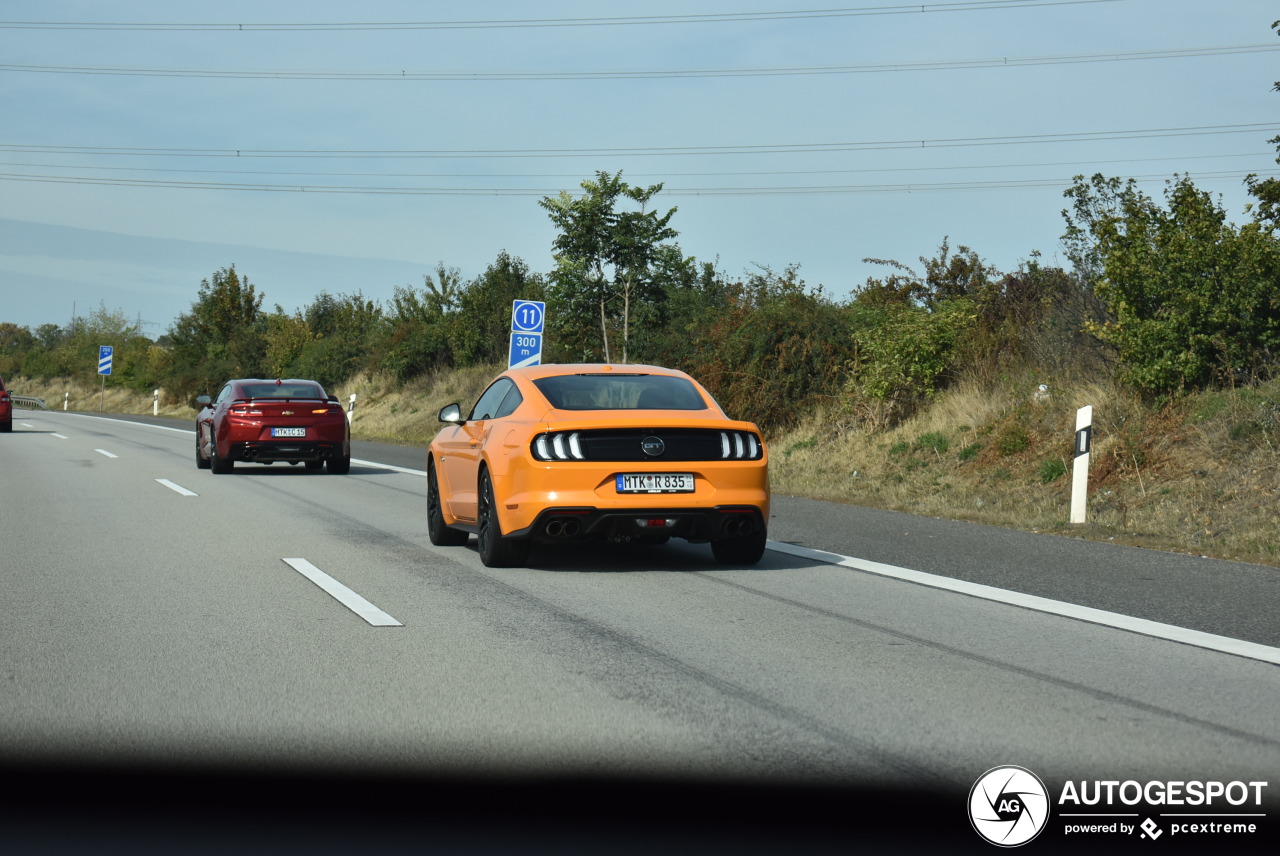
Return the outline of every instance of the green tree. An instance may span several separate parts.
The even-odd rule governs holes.
[[[457,298],[459,322],[454,329],[453,344],[454,358],[458,365],[490,364],[503,361],[507,358],[513,301],[521,299],[545,300],[545,284],[541,276],[531,272],[522,259],[510,257],[504,249],[486,270],[462,289]]]
[[[1095,175],[1089,181],[1080,176],[1065,194],[1074,205],[1063,213],[1068,226],[1064,241],[1070,259],[1107,308],[1108,318],[1092,326],[1093,333],[1116,347],[1123,364],[1123,378],[1140,389],[1162,394],[1217,382],[1231,384],[1273,368],[1280,344],[1280,247],[1271,229],[1255,221],[1238,228],[1227,221],[1225,210],[1184,176],[1166,183],[1163,206],[1138,190],[1135,182]]]
[[[579,321],[589,312],[598,319],[600,353],[605,361],[612,360],[611,335],[620,339],[622,361],[627,361],[634,304],[662,299],[665,283],[658,279],[655,263],[663,245],[679,234],[668,225],[677,210],[673,207],[662,216],[647,207],[664,186],[660,183],[644,188],[630,186],[617,174],[598,171],[595,180],[582,181],[583,195],[574,196],[564,190],[556,197],[545,197],[539,202],[559,231],[553,243],[557,265],[551,279],[561,325]],[[636,208],[620,209],[618,205],[630,202]]]
[[[171,384],[185,391],[210,390],[230,377],[254,376],[266,373],[265,322],[260,306],[264,297],[247,278],[240,276],[234,266],[216,271],[212,278],[202,281],[190,311],[179,316],[170,327],[168,337],[173,359]]]
[[[393,294],[387,324],[387,331],[378,364],[400,382],[432,370],[455,365],[452,342],[455,326],[458,322],[462,282],[460,271],[438,263],[434,279],[430,274],[424,275],[424,286],[420,290],[410,286],[396,287]]]

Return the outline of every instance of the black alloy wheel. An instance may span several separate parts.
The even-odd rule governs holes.
[[[481,561],[487,567],[512,567],[523,566],[527,561],[530,550],[530,541],[525,539],[509,539],[502,536],[491,479],[486,468],[481,471],[478,495],[478,544]]]

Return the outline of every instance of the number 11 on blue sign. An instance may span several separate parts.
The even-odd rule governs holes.
[[[545,303],[541,301],[514,300],[513,307],[511,331],[521,333],[535,333],[539,334],[543,332],[545,317]]]

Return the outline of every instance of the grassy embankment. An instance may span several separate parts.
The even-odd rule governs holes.
[[[943,394],[908,422],[886,432],[867,433],[838,411],[812,414],[796,427],[768,437],[775,492],[895,509],[901,511],[1280,566],[1280,380],[1257,388],[1197,393],[1155,410],[1114,386],[1093,384],[1051,389],[1048,400],[1033,401],[1028,388],[956,389]],[[437,430],[436,411],[449,401],[472,403],[498,369],[490,367],[443,373],[400,388],[380,378],[360,378],[333,390],[345,404],[352,391],[358,395],[353,427],[356,437],[424,445]],[[1087,403],[1095,408],[1088,525],[1068,524],[1075,410]],[[52,408],[60,410],[64,391],[71,391],[70,409],[97,412],[100,392],[96,381],[38,383],[15,378],[10,385],[16,392],[45,397]],[[151,413],[152,396],[107,385],[105,410],[120,413]],[[190,419],[195,413],[188,404],[162,398],[161,414]]]

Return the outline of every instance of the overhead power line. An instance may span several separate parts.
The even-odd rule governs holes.
[[[590,157],[653,157],[808,153],[942,148],[1109,141],[1173,137],[1251,133],[1262,134],[1280,130],[1280,122],[1218,125],[962,138],[915,139],[813,143],[748,144],[713,146],[602,148],[377,150],[335,149],[225,149],[77,146],[0,143],[0,152],[140,157],[219,158],[330,158],[334,159],[399,158],[456,158],[460,159]]]
[[[372,81],[471,81],[475,82],[678,79],[857,74],[999,68],[1204,57],[1280,51],[1280,42],[1250,45],[1057,55],[846,65],[738,68],[558,71],[325,71],[198,69],[0,64],[0,72],[74,75],[156,77],[215,79]]]
[[[1069,6],[1116,2],[1121,0],[965,0],[965,2],[939,2],[825,9],[600,17],[389,22],[198,23],[190,22],[70,22],[48,21],[0,21],[0,29],[174,31],[335,31],[501,29],[712,24],[849,17],[1019,9],[1052,6]]]
[[[61,176],[0,173],[0,181],[11,181],[100,186],[200,190],[361,195],[484,197],[527,197],[557,195],[563,188],[501,188],[379,187],[286,184],[261,184],[102,178],[85,176]],[[1071,184],[1071,178],[1027,179],[932,183],[750,187],[664,187],[664,196],[753,196],[850,194],[993,190],[1064,186]],[[1242,180],[1251,173],[1236,171],[1197,173],[1194,178],[1204,180],[1228,178]],[[1135,181],[1169,180],[1167,175],[1134,176]],[[1252,173],[1261,177],[1274,177],[1280,175],[1276,170]]]

